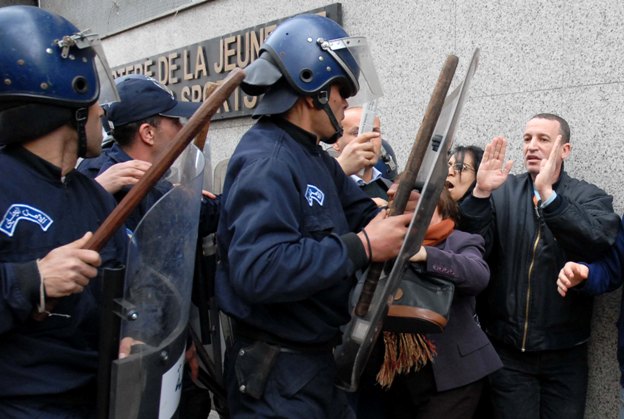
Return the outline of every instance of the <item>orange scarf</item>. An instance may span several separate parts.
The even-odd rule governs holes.
[[[425,237],[423,241],[423,246],[434,246],[442,242],[453,232],[455,225],[454,221],[450,219],[445,219],[440,222],[436,224],[429,226],[425,234]]]

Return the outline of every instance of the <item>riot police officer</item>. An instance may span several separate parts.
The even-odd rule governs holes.
[[[0,177],[0,349],[0,416],[16,418],[94,417],[95,378],[97,369],[98,268],[123,260],[126,242],[122,233],[116,235],[101,252],[82,249],[92,233],[115,206],[114,199],[90,179],[74,170],[77,158],[99,154],[102,137],[101,116],[103,112],[97,101],[104,91],[110,92],[98,78],[96,60],[106,66],[96,36],[80,31],[65,18],[32,6],[8,6],[0,9],[0,129],[0,165],[4,174]],[[37,312],[44,315],[44,320],[34,320],[31,315]],[[51,297],[57,299],[55,307],[46,304]]]
[[[221,258],[216,285],[217,301],[233,322],[233,339],[226,352],[225,375],[231,417],[287,417],[310,418],[351,417],[344,394],[334,386],[336,371],[331,349],[340,341],[340,326],[349,321],[348,296],[354,283],[353,274],[371,261],[383,261],[397,255],[411,215],[387,218],[320,146],[319,142],[332,143],[342,134],[341,123],[348,98],[366,93],[369,99],[380,91],[364,38],[351,38],[335,21],[315,15],[299,15],[280,24],[261,48],[260,57],[247,68],[243,89],[249,95],[263,95],[254,115],[261,118],[242,138],[229,163],[222,198],[222,210],[217,233]]]

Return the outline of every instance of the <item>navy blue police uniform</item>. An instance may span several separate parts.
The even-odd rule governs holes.
[[[1,412],[17,398],[22,406],[31,402],[38,406],[48,403],[73,405],[76,412],[93,410],[97,367],[98,324],[100,292],[100,279],[93,278],[83,292],[59,299],[51,315],[43,321],[35,321],[31,317],[39,302],[40,279],[35,260],[43,257],[53,249],[78,239],[87,231],[95,231],[116,204],[111,196],[92,180],[74,170],[62,178],[60,169],[19,146],[7,146],[0,151],[0,166],[7,175],[0,177],[0,213],[3,217],[0,221],[0,349],[0,416],[8,417]],[[103,266],[113,266],[125,260],[126,238],[120,230],[100,252]]]
[[[220,258],[215,287],[218,306],[232,318],[233,339],[229,340],[225,356],[224,375],[230,413],[235,418],[279,417],[318,418],[350,418],[354,415],[347,403],[345,394],[334,385],[338,370],[331,350],[340,342],[341,328],[350,320],[349,295],[355,283],[354,273],[368,265],[367,253],[358,234],[380,210],[342,170],[337,161],[318,146],[320,141],[330,144],[342,135],[338,106],[347,107],[346,99],[362,92],[361,98],[375,99],[380,90],[365,39],[350,37],[334,20],[305,13],[285,21],[274,30],[259,51],[259,57],[246,68],[241,88],[247,95],[262,96],[253,114],[261,118],[242,138],[228,164],[217,236]]]
[[[115,79],[116,88],[119,92],[120,100],[111,103],[106,105],[107,113],[106,117],[107,129],[111,127],[114,138],[116,129],[121,128],[129,124],[147,122],[146,120],[158,116],[173,118],[190,118],[196,110],[200,107],[201,103],[177,101],[172,92],[153,78],[142,75],[134,74]],[[83,160],[78,167],[79,171],[94,179],[115,164],[134,160],[131,156],[127,154],[119,144],[115,143],[108,147],[97,157]],[[155,184],[126,221],[126,227],[133,232],[142,218],[155,203],[174,186],[163,178]],[[199,232],[201,238],[215,232],[219,214],[220,198],[215,199],[202,198]],[[130,190],[132,186],[125,186],[115,194],[116,201],[120,202]]]
[[[111,129],[111,138],[120,137],[104,149],[99,157],[83,160],[77,169],[94,179],[115,165],[134,160],[125,150],[129,150],[142,140],[137,138],[139,127],[145,123],[154,127],[167,118],[177,119],[190,117],[200,107],[200,103],[186,102],[178,102],[171,91],[154,79],[143,75],[134,74],[118,78],[114,81],[121,99],[107,105],[106,127]],[[195,386],[185,370],[179,411],[180,417],[191,418],[204,418],[210,413],[210,396],[207,391]],[[165,176],[152,187],[126,220],[126,224],[129,234],[135,232],[142,219],[174,186]],[[208,268],[200,248],[198,248],[193,287],[193,302],[197,304],[200,311],[207,310],[207,301],[212,292],[214,275]],[[202,196],[200,210],[198,232],[200,239],[216,231],[221,197],[210,199]],[[164,303],[154,309],[150,316],[144,316],[133,324],[133,330],[137,330],[136,336],[140,341],[142,336],[149,336],[155,327],[160,327],[160,322],[152,320],[161,316],[167,304]],[[119,203],[128,193],[133,185],[126,185],[113,195]],[[163,138],[158,141],[170,141],[174,138]],[[162,118],[159,122],[156,117]]]
[[[0,86],[0,210],[0,418],[91,418],[95,416],[95,385],[98,362],[99,317],[101,305],[101,270],[83,286],[85,277],[91,272],[80,272],[88,260],[83,253],[77,255],[67,248],[58,248],[82,238],[87,231],[95,231],[115,206],[114,199],[94,181],[72,169],[77,159],[97,151],[100,107],[95,102],[112,100],[116,96],[111,74],[101,50],[98,35],[83,32],[63,17],[37,6],[17,6],[0,7],[0,44],[11,48],[0,48],[0,65],[4,82]],[[47,268],[54,264],[54,275],[68,275],[67,281],[76,293],[57,299],[53,308],[45,305],[45,281],[58,282],[58,277],[41,278],[38,261]],[[125,261],[127,237],[119,230],[98,252],[104,267],[115,266]],[[35,320],[32,316],[40,310],[49,316]],[[98,75],[97,68],[102,69],[102,80]]]
[[[133,160],[130,156],[125,153],[116,143],[109,148],[104,149],[99,157],[85,159],[81,161],[77,170],[93,179],[108,169],[115,164]],[[171,187],[170,183],[163,181],[159,181],[138,205],[125,222],[126,227],[133,232],[143,216]],[[114,194],[116,201],[120,202],[130,190],[131,186],[124,186],[121,190]]]
[[[112,166],[116,164],[134,160],[115,143],[111,147],[104,149],[101,155],[94,158],[85,159],[78,165],[78,170],[93,179],[104,172]],[[151,207],[174,186],[171,183],[163,179],[157,182],[126,220],[126,226],[130,231],[134,231],[139,222]],[[218,221],[220,202],[220,195],[215,199],[209,199],[202,196],[200,215],[199,236],[203,237],[216,231]],[[132,186],[126,186],[113,195],[119,203],[130,190]]]
[[[360,231],[379,211],[374,204],[342,170],[336,161],[317,145],[315,136],[278,117],[264,117],[244,135],[230,161],[223,191],[223,204],[217,236],[221,260],[217,273],[216,292],[219,307],[233,318],[235,343],[226,354],[225,374],[230,407],[237,406],[234,416],[271,414],[284,396],[299,401],[280,406],[277,410],[291,417],[329,417],[348,416],[345,397],[334,387],[335,366],[331,350],[339,341],[341,326],[349,321],[348,296],[354,284],[354,273],[367,265],[368,261],[359,239],[354,232]],[[245,355],[254,356],[254,341],[273,345],[273,360],[263,359],[272,366],[261,401],[256,398],[246,376]],[[310,400],[334,400],[322,407]],[[253,362],[247,367],[255,369]]]

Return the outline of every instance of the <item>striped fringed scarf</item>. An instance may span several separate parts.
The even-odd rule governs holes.
[[[412,371],[418,371],[436,356],[436,351],[435,344],[422,334],[403,333],[383,332],[383,336],[385,349],[384,361],[376,377],[377,381],[383,388],[387,389],[391,386],[396,374],[406,374]]]

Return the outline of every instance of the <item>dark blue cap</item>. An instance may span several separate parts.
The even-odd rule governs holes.
[[[130,123],[143,120],[157,115],[176,118],[190,118],[202,103],[190,102],[180,102],[175,99],[172,92],[153,78],[136,74],[122,77],[115,80],[116,85],[121,101],[111,103],[106,107],[107,113],[106,118],[115,126],[121,126]]]

